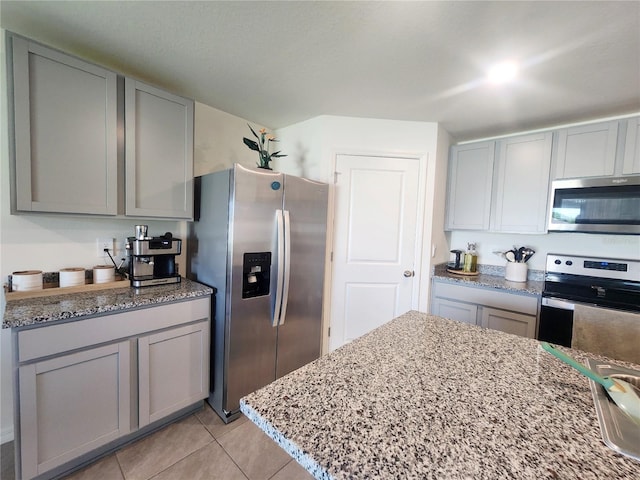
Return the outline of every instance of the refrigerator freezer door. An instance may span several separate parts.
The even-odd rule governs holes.
[[[318,358],[321,350],[322,308],[324,280],[328,197],[328,185],[296,177],[285,176],[284,210],[289,212],[289,250],[290,276],[286,312],[278,329],[278,342],[276,376],[278,378]]]
[[[283,175],[265,170],[261,171],[251,170],[235,165],[231,184],[230,225],[229,248],[231,259],[231,272],[227,282],[229,286],[227,297],[225,352],[226,356],[226,370],[224,374],[226,381],[223,408],[228,412],[238,409],[241,397],[273,381],[275,376],[277,328],[272,327],[272,308],[271,299],[275,289],[274,263],[278,261],[275,253],[276,231],[275,211],[282,208]],[[271,284],[269,294],[242,299],[243,264],[246,253],[260,253],[271,252]]]

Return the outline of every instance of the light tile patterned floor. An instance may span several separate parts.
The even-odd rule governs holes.
[[[68,480],[182,480],[308,480],[313,478],[287,454],[244,416],[226,425],[205,402],[205,407],[197,413],[170,425],[132,444],[127,446],[64,478]],[[12,446],[5,443],[2,447],[2,480],[13,478]]]

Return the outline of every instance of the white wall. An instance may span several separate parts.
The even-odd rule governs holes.
[[[478,263],[485,264],[504,266],[504,260],[491,252],[498,250],[505,251],[511,249],[514,245],[531,247],[537,253],[528,261],[529,269],[544,270],[546,253],[574,254],[580,255],[630,259],[640,259],[640,236],[626,235],[612,235],[573,233],[551,233],[544,235],[505,234],[464,231],[453,231],[451,235],[451,249],[458,249],[465,250],[468,242],[477,242]],[[449,256],[453,260],[453,253]]]
[[[259,158],[258,153],[249,149],[243,142],[243,136],[255,140],[248,126],[248,123],[257,132],[264,127],[203,104],[196,103],[195,108],[194,137],[194,175],[198,176],[230,168],[235,162],[247,167],[255,167]]]
[[[158,221],[127,219],[116,219],[44,214],[10,215],[10,197],[6,67],[3,60],[0,75],[0,128],[0,277],[3,284],[7,281],[7,276],[14,271],[29,269],[38,269],[46,272],[57,271],[61,268],[78,266],[88,268],[109,259],[96,256],[96,241],[98,237],[117,238],[116,259],[124,257],[124,240],[134,234],[134,226],[140,222],[149,225],[149,234],[156,235],[171,231],[178,238],[186,239],[187,225],[184,221]],[[245,119],[239,118],[205,105],[195,103],[194,171],[199,175],[230,167],[235,161],[250,166],[255,165],[258,155],[243,144],[242,136],[252,136]],[[13,420],[10,328],[0,331],[0,444],[13,439]],[[177,260],[181,274],[186,274],[186,245],[183,245],[183,254]],[[4,316],[5,300],[4,291],[0,294],[0,314]],[[0,31],[1,38],[0,51],[5,59],[4,31]],[[252,123],[254,129],[263,127]]]

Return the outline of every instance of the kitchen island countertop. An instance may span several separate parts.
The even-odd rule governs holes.
[[[7,300],[2,328],[25,328],[39,326],[51,322],[76,320],[93,316],[119,312],[165,303],[189,299],[212,294],[214,290],[209,287],[182,277],[181,283],[137,288],[126,287],[75,293],[62,293],[58,295],[24,299]]]
[[[473,479],[517,478],[522,479],[623,479],[640,478],[640,462],[614,452],[603,444],[588,380],[541,349],[537,341],[412,311],[241,399],[241,410],[317,479],[375,478],[380,479],[422,479],[426,478]],[[572,349],[571,354],[583,363],[588,354]],[[629,368],[639,368],[626,362],[613,362]]]

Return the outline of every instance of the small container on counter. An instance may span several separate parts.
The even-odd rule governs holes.
[[[115,269],[113,265],[97,265],[93,267],[93,283],[96,284],[107,283],[115,281]]]
[[[72,268],[64,268],[59,271],[59,287],[63,288],[81,285],[85,285],[85,269],[78,267],[74,267]]]
[[[43,287],[43,278],[42,271],[38,270],[26,270],[24,271],[17,271],[12,273],[11,287],[11,291],[24,291],[41,290]]]

